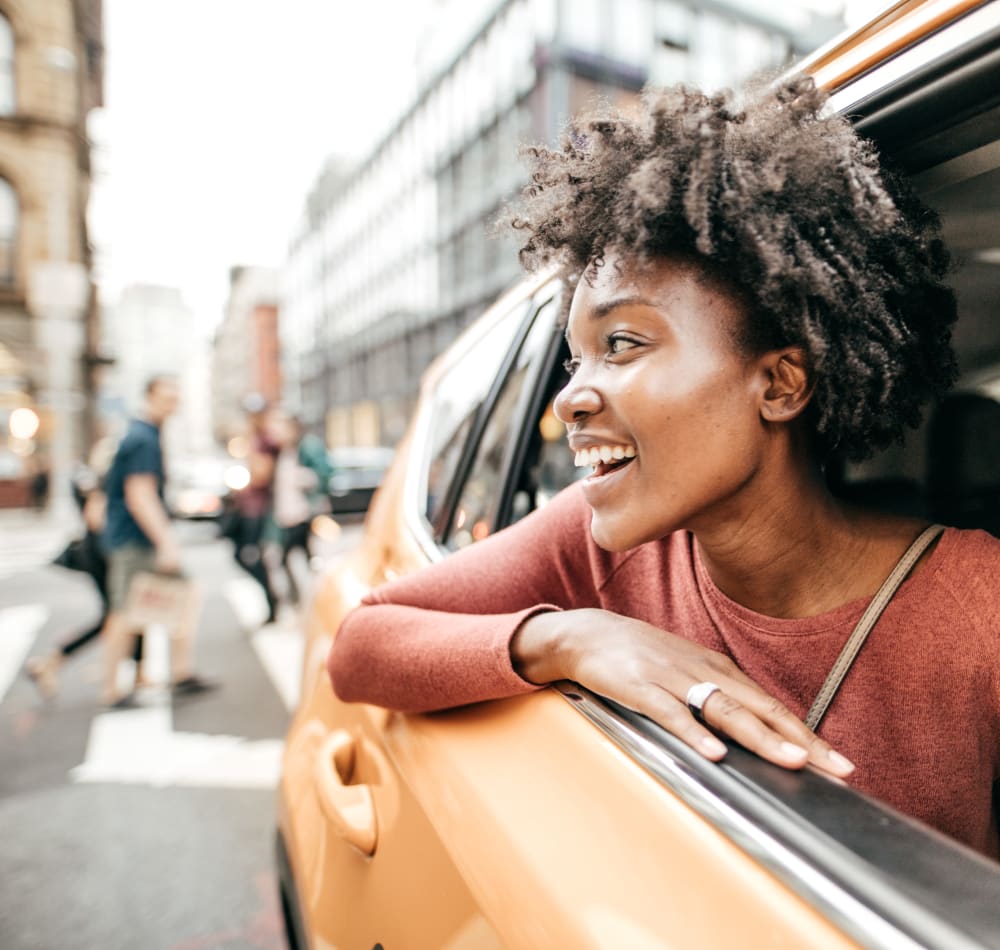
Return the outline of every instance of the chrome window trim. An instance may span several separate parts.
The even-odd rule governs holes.
[[[573,683],[556,683],[552,686],[616,745],[705,820],[860,945],[873,950],[903,950],[907,948],[939,948],[945,950],[980,950],[985,945],[900,890],[884,875],[877,875],[862,859],[830,837],[828,848],[865,872],[865,900],[853,893],[849,882],[814,864],[808,856],[798,853],[790,835],[787,841],[706,785],[684,760],[686,749],[675,737],[665,734],[661,743],[641,734],[609,704]],[[891,916],[878,906],[891,897],[897,908]],[[906,919],[907,930],[889,918]],[[829,838],[818,827],[815,832],[817,838]],[[677,753],[667,746],[677,745]]]
[[[405,525],[425,556],[433,563],[443,559],[445,553],[434,541],[430,524],[422,510],[421,501],[421,489],[426,487],[426,476],[429,464],[429,456],[425,453],[418,459],[412,459],[407,469],[404,485],[404,499],[403,506]],[[431,400],[422,397],[414,425],[411,444],[415,447],[425,443],[430,429]]]
[[[974,42],[985,33],[1000,27],[1000,3],[992,2],[969,12],[896,55],[885,63],[852,80],[831,94],[826,107],[829,111],[849,116],[852,109],[864,100],[908,78],[927,66],[946,57],[968,43]]]

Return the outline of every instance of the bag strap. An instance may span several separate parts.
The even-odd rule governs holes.
[[[944,531],[944,525],[934,524],[924,530],[910,546],[875,595],[848,639],[819,692],[804,722],[812,731],[816,730],[853,662],[875,624],[895,593],[929,545]]]

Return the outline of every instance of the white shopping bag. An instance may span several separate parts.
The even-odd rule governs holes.
[[[131,579],[123,612],[130,628],[138,630],[153,625],[162,625],[173,630],[180,625],[190,605],[195,592],[191,579],[179,575],[140,571]]]

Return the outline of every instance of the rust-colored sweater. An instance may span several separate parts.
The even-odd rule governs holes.
[[[868,601],[858,600],[821,615],[798,619],[778,619],[756,613],[727,598],[711,581],[690,534],[682,531],[623,553],[604,552],[590,538],[590,510],[577,486],[571,486],[546,506],[515,525],[428,568],[374,590],[342,623],[328,662],[335,690],[343,700],[366,702],[408,712],[430,711],[528,692],[538,687],[520,678],[512,668],[508,643],[521,622],[538,610],[598,607],[645,621],[729,655],[749,677],[803,718]],[[1000,541],[983,532],[948,529],[920,570],[900,588],[866,642],[821,725],[820,734],[857,765],[851,784],[995,857],[999,848],[991,796],[1000,756]]]

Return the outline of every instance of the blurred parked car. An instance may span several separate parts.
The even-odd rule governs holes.
[[[709,763],[646,719],[566,683],[523,697],[427,715],[408,716],[335,698],[323,664],[342,617],[374,585],[448,556],[543,505],[575,476],[561,427],[552,423],[551,400],[564,381],[559,281],[542,275],[501,298],[426,374],[417,415],[367,519],[363,545],[323,579],[307,622],[302,700],[288,735],[279,795],[278,850],[282,897],[291,937],[299,947],[389,948],[496,947],[567,948],[964,948],[1000,946],[1000,866],[816,771],[786,772],[733,745],[723,765]],[[954,341],[966,378],[995,362],[1000,348],[1000,54],[1000,3],[939,2],[897,2],[877,20],[811,58],[806,66],[835,93],[832,102],[905,169],[942,213],[946,238],[968,264],[954,276],[962,310]],[[983,505],[1000,509],[1000,464],[966,473],[955,432],[999,446],[1000,429],[959,425],[952,405],[942,408],[946,439],[939,441],[934,420],[903,447],[841,474],[843,485],[861,497],[867,485],[905,487],[906,504],[935,515],[937,502],[992,478],[980,507],[963,508],[967,523],[988,523]]]
[[[351,446],[333,449],[327,454],[333,471],[328,484],[328,490],[333,514],[362,513],[367,511],[372,498],[393,458],[394,452],[392,448],[378,447]]]
[[[226,481],[227,460],[219,458],[201,457],[180,459],[170,463],[170,470],[165,492],[167,507],[173,517],[192,520],[213,520],[219,518],[223,510],[224,500],[229,491]]]

